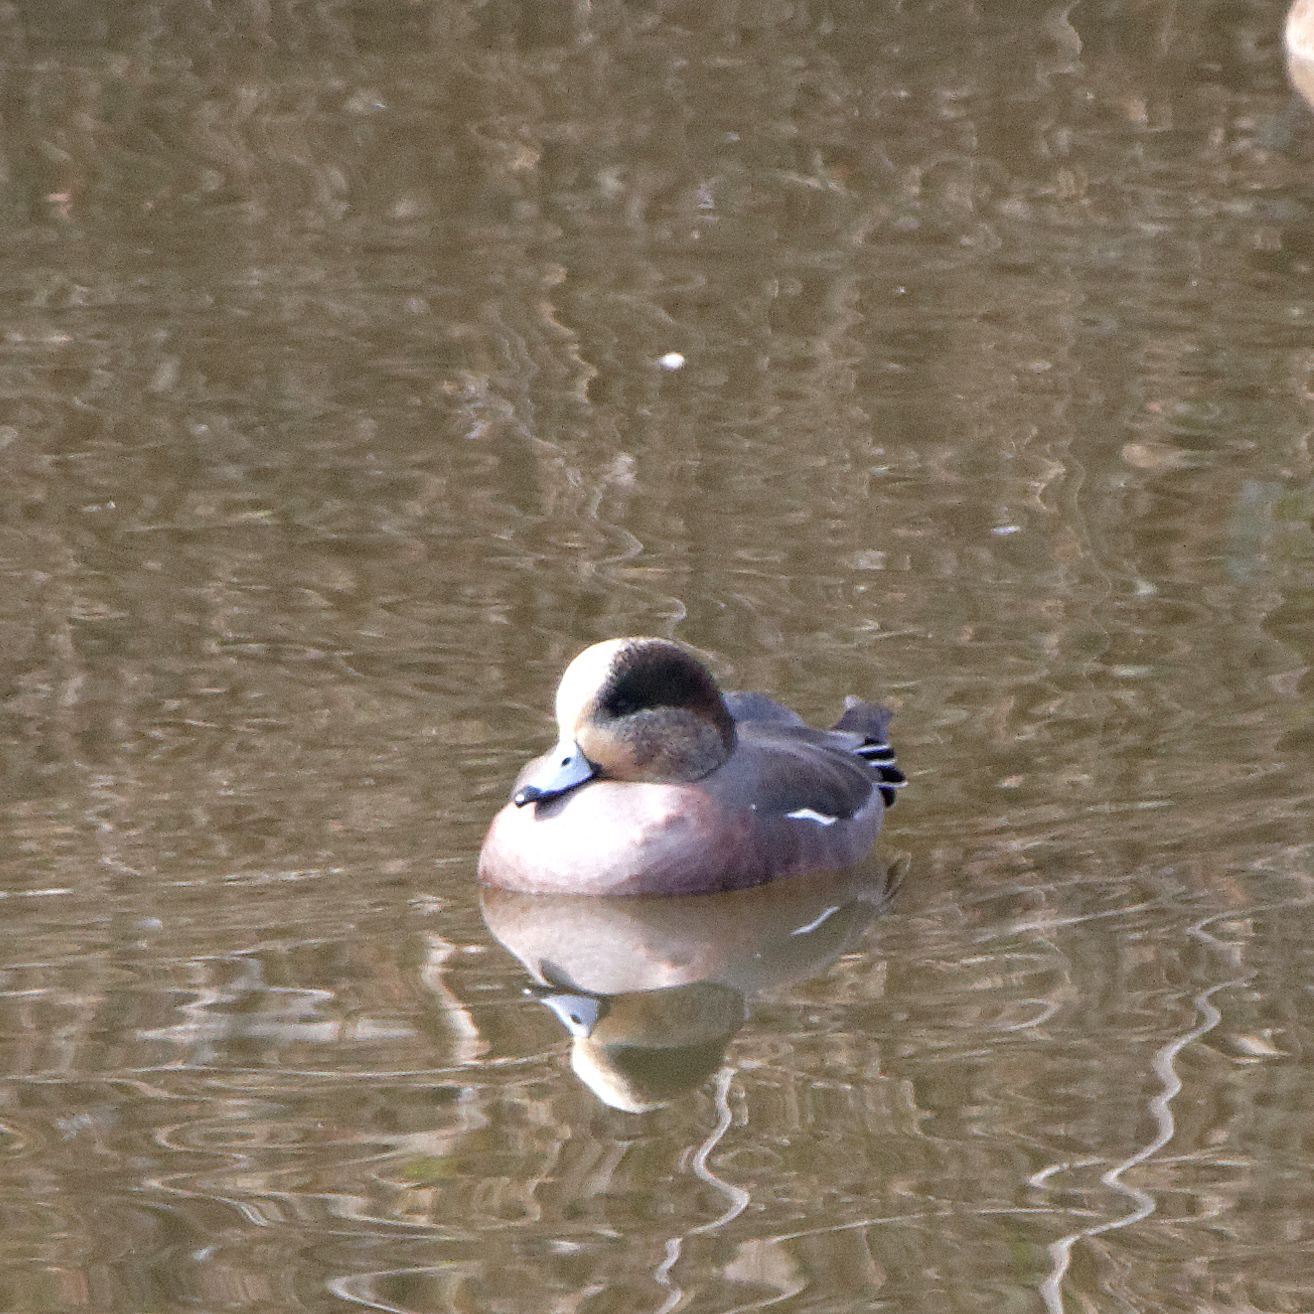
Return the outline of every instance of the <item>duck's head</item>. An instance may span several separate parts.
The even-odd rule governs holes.
[[[729,1042],[747,1019],[745,998],[738,990],[716,982],[702,981],[664,989],[602,996],[567,990],[534,990],[530,992],[553,1011],[571,1036],[571,1069],[607,1105],[626,1112],[651,1112],[701,1084],[722,1065]]]
[[[711,673],[691,653],[673,642],[656,638],[625,638],[596,643],[579,654],[568,666],[558,688],[555,707],[560,739],[554,751],[532,764],[518,782],[512,800],[519,806],[559,796],[595,777],[624,781],[692,782],[706,776],[726,761],[735,744],[734,722]]]

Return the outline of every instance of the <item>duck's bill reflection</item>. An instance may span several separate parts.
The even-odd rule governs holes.
[[[560,991],[550,991],[540,987],[527,987],[527,993],[551,1010],[573,1038],[588,1037],[607,1011],[605,999],[581,993]]]

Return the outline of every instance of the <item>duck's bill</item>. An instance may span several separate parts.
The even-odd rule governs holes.
[[[580,1038],[589,1036],[606,1012],[606,1000],[580,992],[532,990],[533,996],[553,1012],[571,1036]]]
[[[575,743],[569,741],[558,745],[553,752],[545,756],[526,779],[522,780],[512,797],[513,802],[518,808],[530,803],[553,798],[568,792],[593,777],[596,769]]]

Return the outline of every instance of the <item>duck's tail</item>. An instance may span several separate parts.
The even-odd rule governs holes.
[[[893,806],[899,790],[907,783],[907,778],[897,765],[895,752],[888,740],[888,729],[893,713],[888,708],[850,696],[846,700],[844,712],[833,729],[861,735],[863,741],[854,751],[856,755],[871,764],[881,778],[880,791],[886,809]]]

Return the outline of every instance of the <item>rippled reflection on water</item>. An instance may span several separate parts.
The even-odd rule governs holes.
[[[1312,113],[1288,91],[1277,8],[23,4],[2,11],[8,240],[0,254],[0,1309],[1308,1309]],[[643,962],[640,982],[587,975],[589,943],[533,916],[484,924],[472,864],[518,764],[550,740],[550,689],[566,657],[612,633],[670,633],[702,649],[731,686],[767,689],[819,722],[850,692],[889,698],[911,783],[882,853],[907,873],[892,909],[842,900],[743,915],[734,954],[694,951],[667,926],[609,928],[589,971]],[[689,1077],[625,1112],[575,1074]]]

